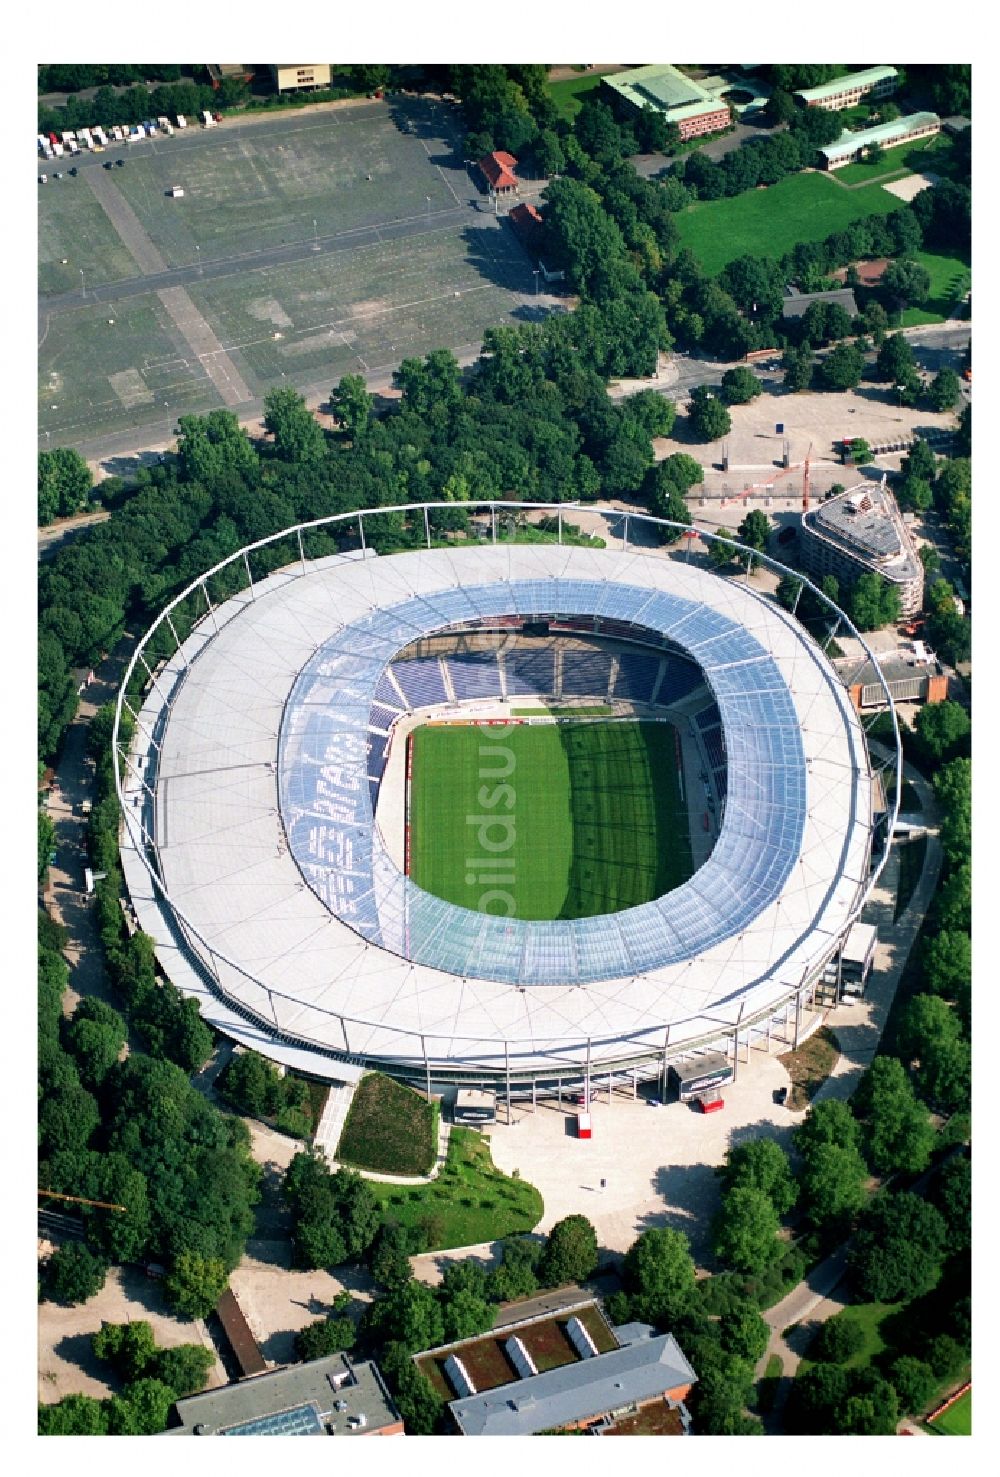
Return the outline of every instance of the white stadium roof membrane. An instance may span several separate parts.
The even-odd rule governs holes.
[[[873,787],[865,739],[847,693],[819,649],[792,616],[748,586],[658,554],[502,543],[368,558],[343,555],[280,571],[229,601],[200,623],[147,692],[122,786],[127,833],[123,851],[131,892],[143,845],[141,816],[155,847],[162,894],[216,993],[260,1026],[264,1051],[268,1032],[330,1056],[457,1075],[543,1074],[589,1061],[595,1070],[706,1042],[784,1005],[830,958],[869,885]],[[394,653],[418,637],[485,612],[542,615],[602,612],[664,634],[696,658],[720,706],[728,755],[728,795],[721,835],[709,860],[676,892],[625,913],[547,925],[474,914],[424,893],[394,868],[372,821],[363,745],[372,689]],[[338,789],[357,798],[341,815],[351,863],[340,871],[354,880],[334,897],[328,859],[308,850],[316,795],[304,777],[338,735],[344,760]],[[143,805],[142,780],[155,792],[155,806]]]

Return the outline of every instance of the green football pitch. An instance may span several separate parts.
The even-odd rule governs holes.
[[[680,798],[674,726],[664,723],[622,721],[510,726],[469,725],[420,727],[412,736],[409,820],[409,872],[416,884],[450,902],[480,911],[534,920],[571,919],[615,911],[646,902],[682,884],[693,871],[686,807]]]

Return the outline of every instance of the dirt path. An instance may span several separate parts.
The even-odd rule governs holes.
[[[119,1004],[105,972],[103,950],[89,900],[84,890],[84,870],[87,864],[87,818],[82,812],[83,801],[94,799],[94,765],[87,753],[88,723],[99,708],[113,697],[135,639],[126,635],[96,670],[95,679],[84,691],[75,717],[66,734],[62,754],[56,768],[47,809],[55,828],[56,861],[49,869],[43,900],[51,915],[67,929],[69,937],[64,953],[70,965],[70,982],[63,1001],[64,1014],[71,1014],[78,1000],[85,995],[98,998],[117,1008]]]

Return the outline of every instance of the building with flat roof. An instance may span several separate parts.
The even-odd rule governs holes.
[[[893,66],[879,65],[848,74],[811,88],[799,89],[793,94],[803,105],[830,111],[845,109],[856,105],[864,98],[875,100],[891,95],[898,85],[898,72]]]
[[[299,90],[317,90],[329,87],[331,79],[331,64],[270,64],[269,69],[278,93]]]
[[[852,318],[859,312],[852,288],[841,289],[787,295],[782,304],[782,318],[787,319],[800,319],[814,302],[839,304]]]
[[[887,702],[883,679],[894,702],[925,703],[930,704],[947,700],[948,693],[948,678],[935,658],[930,661],[907,660],[899,657],[890,657],[879,662],[867,661],[860,667],[849,662],[837,664],[846,683],[853,703],[858,711],[886,708]]]
[[[622,99],[636,108],[652,107],[678,127],[682,140],[726,129],[732,121],[730,108],[719,96],[671,64],[652,64],[604,77],[601,84],[609,87]]]
[[[166,1435],[404,1435],[403,1423],[376,1365],[370,1361],[353,1362],[346,1354],[338,1354],[291,1366],[176,1401]]]
[[[862,483],[815,506],[801,518],[801,554],[806,571],[818,577],[831,573],[839,580],[853,581],[864,573],[877,573],[898,589],[903,615],[915,614],[922,606],[924,569],[894,497],[884,488]]]
[[[901,116],[895,120],[858,131],[844,131],[838,140],[818,149],[824,168],[831,171],[861,159],[874,143],[886,149],[917,139],[934,135],[941,130],[941,119],[934,112],[920,112]]]
[[[672,1335],[642,1336],[608,1353],[591,1355],[573,1363],[525,1377],[489,1391],[452,1401],[449,1410],[460,1434],[470,1436],[534,1435],[543,1432],[581,1429],[612,1430],[617,1420],[636,1414],[647,1407],[665,1406],[679,1415],[679,1434],[687,1434],[690,1419],[683,1401],[698,1378]]]

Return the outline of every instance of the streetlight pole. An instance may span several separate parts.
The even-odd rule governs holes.
[[[313,218],[314,236],[314,250],[318,249],[318,229],[317,220]]]
[[[85,300],[86,295],[85,276],[83,268],[78,268],[81,277],[82,289],[82,295]]]
[[[538,280],[540,273],[539,269],[533,269],[534,283],[534,291],[536,298],[538,294],[539,282]]]
[[[202,274],[202,268],[200,254],[200,245],[196,243],[195,247],[197,255],[196,257],[197,267],[199,278]]]

